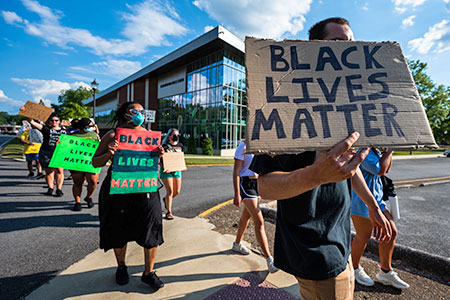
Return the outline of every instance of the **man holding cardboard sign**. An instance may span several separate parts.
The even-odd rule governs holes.
[[[266,155],[256,155],[252,163],[251,169],[260,175],[258,181],[260,195],[266,199],[278,199],[277,222],[275,240],[275,266],[295,276],[299,283],[302,299],[353,299],[354,280],[353,269],[349,260],[351,239],[350,230],[350,204],[352,187],[369,207],[369,213],[374,226],[374,234],[377,239],[384,240],[390,238],[391,230],[390,225],[380,210],[365,184],[358,166],[368,154],[368,148],[356,153],[350,150],[360,137],[359,132],[353,132],[326,152],[317,152],[310,151],[297,154],[284,154],[273,157]],[[336,40],[353,41],[353,33],[345,19],[339,18],[331,18],[318,23],[310,29],[310,39]],[[316,145],[305,147],[295,144],[294,147],[277,148],[275,152],[289,151],[294,152],[304,148],[317,149],[322,147]],[[275,113],[272,118],[277,127],[276,134],[283,134],[280,124],[281,119]],[[303,100],[297,100],[298,104],[317,97],[311,93],[310,97],[303,89]],[[254,128],[249,124],[247,138],[251,145]],[[270,100],[283,102],[292,100],[288,98],[276,98],[273,92]],[[294,61],[295,68],[305,68],[296,57]],[[304,87],[309,80],[300,83],[300,88]],[[301,120],[309,120],[304,116],[296,116]],[[252,100],[249,87],[249,107]],[[263,125],[264,130],[271,128]],[[246,51],[247,57],[252,54]],[[279,146],[278,140],[275,148]]]

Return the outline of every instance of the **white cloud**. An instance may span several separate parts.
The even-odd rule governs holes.
[[[392,0],[392,3],[393,1],[395,5],[395,9],[398,13],[402,14],[408,10],[410,8],[414,8],[418,6],[423,5],[427,0]]]
[[[407,18],[405,18],[402,22],[402,26],[405,28],[409,26],[413,26],[414,24],[414,20],[416,16],[417,15],[412,15]]]
[[[6,23],[11,24],[17,23],[21,23],[23,22],[22,18],[18,16],[15,12],[7,11],[2,11],[2,15]]]
[[[208,25],[204,27],[204,33],[208,32],[215,28],[214,26]]]
[[[16,114],[18,113],[21,106],[25,104],[25,101],[21,101],[12,99],[7,96],[6,95],[3,90],[0,90],[0,110],[8,112],[10,114]]]
[[[97,72],[102,73],[106,75],[111,75],[117,77],[122,77],[130,75],[134,73],[142,68],[140,62],[135,61],[123,60],[118,60],[109,58],[107,60],[95,63],[94,62],[92,66],[97,67]]]
[[[366,11],[369,9],[369,5],[367,1],[364,6],[361,8]]]
[[[14,12],[2,12],[3,18],[8,22],[23,28],[28,34],[40,37],[50,44],[54,44],[64,49],[71,49],[75,46],[79,46],[88,48],[94,53],[98,55],[138,55],[146,52],[149,46],[156,46],[167,45],[166,36],[180,36],[186,34],[187,28],[178,22],[179,17],[171,6],[167,3],[163,3],[159,0],[149,0],[133,5],[126,5],[132,13],[122,13],[122,18],[125,22],[122,32],[124,39],[115,38],[113,39],[105,39],[99,36],[96,36],[86,29],[74,28],[63,26],[60,21],[64,15],[60,12],[42,5],[38,2],[33,0],[22,0],[22,2],[28,10],[39,15],[40,20],[35,22],[34,21],[24,20]]]
[[[442,20],[442,21],[429,28],[428,32],[424,34],[422,38],[415,39],[408,42],[408,47],[413,50],[419,53],[424,54],[428,53],[433,47],[433,51],[438,53],[450,50],[450,20]]]
[[[136,61],[124,60],[116,59],[109,57],[99,62],[92,63],[90,66],[74,66],[70,67],[71,70],[86,73],[99,75],[110,76],[116,78],[122,78],[130,75],[134,73],[142,68],[140,62]],[[75,75],[80,78],[84,75]],[[71,76],[73,78],[77,77]]]
[[[287,33],[294,35],[303,29],[303,25],[305,21],[304,15],[309,11],[312,0],[286,0],[280,1],[267,0],[253,1],[249,0],[245,1],[241,0],[194,0],[193,4],[207,13],[210,17],[242,37],[246,35],[278,39]]]
[[[76,89],[81,86],[83,87],[90,88],[90,86],[84,82],[81,81],[70,83],[53,80],[47,80],[24,78],[11,78],[12,81],[19,85],[24,87],[23,91],[31,96],[34,101],[38,101],[42,99],[47,102],[46,105],[49,105],[52,101],[47,98],[52,97],[56,99],[58,95],[60,95],[61,91],[69,89]]]

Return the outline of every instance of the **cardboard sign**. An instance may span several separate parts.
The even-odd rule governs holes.
[[[285,40],[281,42],[246,37],[246,60],[248,107],[246,143],[248,153],[294,153],[306,150],[328,150],[355,130],[361,134],[355,147],[365,147],[374,146],[391,148],[436,147],[434,139],[419,95],[399,44],[392,42],[296,41]]]
[[[158,158],[159,160],[158,150],[161,140],[161,132],[155,131],[136,130],[120,128],[116,130],[116,139],[119,143],[118,148],[114,155],[113,162],[110,194],[143,193],[157,191],[158,185]]]
[[[31,101],[27,101],[24,106],[19,112],[19,114],[32,119],[41,121],[46,122],[49,117],[53,111],[53,109],[37,103]]]
[[[60,142],[57,144],[48,167],[57,168],[62,168],[75,171],[94,173],[100,173],[101,168],[94,168],[92,165],[92,158],[100,142],[91,140],[73,136],[62,134],[59,139]]]
[[[164,169],[163,172],[168,173],[178,171],[186,171],[187,169],[185,162],[184,156],[184,152],[165,152],[162,157]]]

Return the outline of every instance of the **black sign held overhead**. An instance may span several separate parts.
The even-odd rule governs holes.
[[[248,103],[247,142],[247,153],[281,153],[328,149],[356,130],[362,135],[355,146],[361,147],[374,146],[392,148],[435,147],[436,145],[421,101],[399,44],[392,42],[377,43],[373,42],[317,41],[286,41],[281,42],[246,37],[246,62]]]

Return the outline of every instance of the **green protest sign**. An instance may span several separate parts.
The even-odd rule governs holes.
[[[62,134],[50,161],[49,167],[56,168],[62,168],[75,171],[94,173],[100,173],[101,168],[94,168],[92,165],[92,158],[100,142],[78,137]]]

